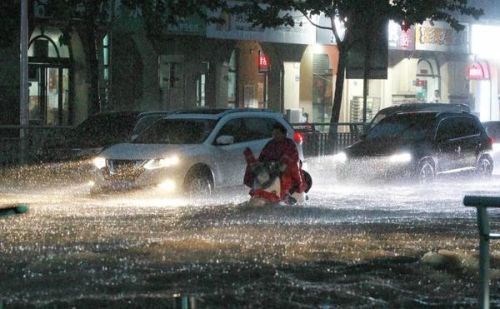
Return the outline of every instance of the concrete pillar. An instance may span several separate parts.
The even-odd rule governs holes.
[[[216,62],[214,65],[215,69],[215,73],[214,98],[216,108],[223,108],[227,107],[228,91],[228,66],[227,62]]]

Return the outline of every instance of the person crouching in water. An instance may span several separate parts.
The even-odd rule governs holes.
[[[264,147],[260,154],[258,159],[255,158],[250,148],[246,148],[244,152],[245,158],[247,162],[247,166],[244,178],[244,183],[251,188],[250,193],[251,197],[258,196],[273,202],[278,202],[283,201],[287,204],[303,203],[305,200],[305,187],[306,185],[301,172],[301,163],[295,142],[291,139],[287,137],[287,130],[283,125],[276,123],[273,127],[272,138]],[[274,162],[280,162],[284,168],[280,177],[280,192],[276,194],[254,188],[254,175],[253,170],[259,162],[265,163]],[[292,199],[291,193],[295,193]]]

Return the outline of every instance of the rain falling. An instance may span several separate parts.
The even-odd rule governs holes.
[[[130,305],[175,307],[187,302],[192,307],[333,307],[397,307],[440,306],[477,307],[478,236],[474,210],[462,206],[463,195],[472,192],[495,193],[500,184],[500,179],[495,175],[489,180],[472,179],[468,176],[438,179],[433,185],[377,181],[361,183],[341,184],[331,177],[328,158],[310,161],[310,170],[315,183],[306,206],[246,207],[247,189],[240,187],[216,192],[212,197],[195,200],[169,196],[155,190],[143,190],[95,195],[89,194],[89,185],[81,173],[73,173],[74,166],[40,166],[36,168],[11,171],[1,182],[1,205],[25,203],[30,207],[28,213],[0,217],[1,300],[5,306],[123,306]],[[492,304],[500,304],[498,293],[500,272],[494,268],[499,266],[498,244],[492,243]]]

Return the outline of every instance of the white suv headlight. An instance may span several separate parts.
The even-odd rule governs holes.
[[[347,159],[347,156],[345,152],[339,152],[333,156],[333,161],[337,163],[345,163]]]
[[[102,157],[97,157],[93,159],[93,163],[96,168],[101,169],[105,167],[106,167],[106,159]]]
[[[395,154],[389,157],[389,161],[393,163],[406,163],[411,161],[412,160],[412,156],[410,153],[405,152],[401,153]]]
[[[179,157],[174,155],[175,156],[172,156],[160,159],[153,159],[148,161],[144,166],[144,168],[149,170],[153,169],[164,168],[174,166],[180,163]]]

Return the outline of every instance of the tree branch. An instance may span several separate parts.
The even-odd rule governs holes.
[[[314,26],[321,29],[332,30],[332,28],[324,26],[322,26],[312,21],[312,20],[304,11],[300,10],[298,11],[301,12],[308,21]]]

